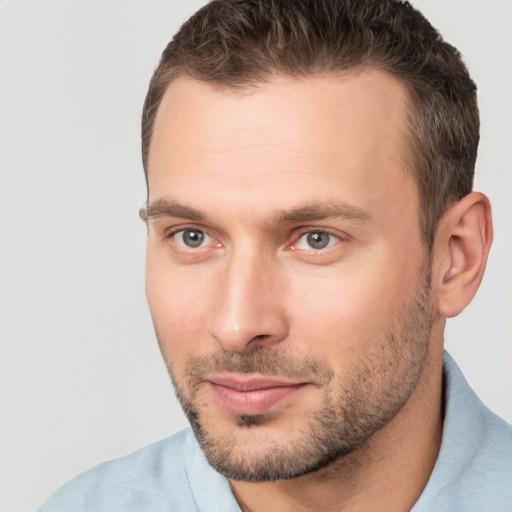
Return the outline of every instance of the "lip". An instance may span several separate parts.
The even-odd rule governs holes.
[[[294,382],[273,378],[254,376],[249,376],[217,375],[206,378],[206,383],[214,397],[222,407],[235,414],[242,415],[261,415],[272,411],[277,405],[300,391],[308,383],[300,382]]]

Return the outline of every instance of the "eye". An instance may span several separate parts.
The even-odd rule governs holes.
[[[172,237],[178,245],[187,248],[195,249],[211,243],[212,238],[204,232],[200,230],[194,229],[183,229],[173,233]]]
[[[312,231],[303,234],[298,240],[295,246],[296,249],[305,250],[321,250],[326,248],[340,241],[340,238],[328,232],[324,231]]]

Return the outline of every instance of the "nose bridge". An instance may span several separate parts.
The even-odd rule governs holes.
[[[277,342],[285,337],[287,328],[282,302],[280,297],[282,277],[280,277],[279,264],[270,258],[266,258],[260,251],[250,247],[233,250],[224,263],[223,269],[219,276],[218,291],[214,300],[213,316],[210,328],[211,334],[224,349],[234,352],[241,352],[251,347],[271,344]]]

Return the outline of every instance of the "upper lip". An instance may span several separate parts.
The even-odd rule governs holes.
[[[205,380],[214,384],[240,391],[251,391],[271,388],[284,387],[290,387],[305,384],[305,382],[299,381],[291,381],[286,379],[251,375],[252,376],[218,375],[210,375]]]

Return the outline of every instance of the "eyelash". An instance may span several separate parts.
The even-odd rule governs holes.
[[[311,253],[318,253],[326,250],[333,245],[345,239],[338,233],[336,234],[329,230],[324,228],[306,228],[308,229],[299,233],[295,240],[290,246],[294,250],[299,250],[308,251]],[[316,248],[312,247],[301,249],[297,249],[297,246],[303,238],[307,236],[314,234],[327,235],[329,239],[325,247]]]
[[[181,226],[177,227],[166,233],[165,239],[171,240],[180,233],[184,233],[188,231],[191,232],[201,233],[214,241],[215,241],[215,237],[209,234],[207,230],[193,226]],[[196,248],[190,247],[188,248],[193,250]],[[218,241],[216,245],[221,245]],[[198,249],[199,249],[203,246],[199,246]]]
[[[330,229],[322,228],[306,227],[308,228],[302,228],[293,238],[293,242],[287,245],[287,248],[293,251],[306,251],[311,254],[324,252],[332,246],[342,241],[345,241],[347,237],[342,236],[340,233],[333,233]],[[216,246],[220,247],[221,243],[216,241],[216,237],[211,235],[208,231],[203,228],[192,226],[179,226],[166,233],[165,238],[171,240],[180,233],[191,232],[201,233],[206,237],[210,238],[214,242]],[[327,235],[329,238],[325,247],[313,248],[315,247],[299,248],[297,247],[303,238],[313,234]],[[175,243],[183,250],[198,251],[205,248],[210,244],[205,245],[207,246],[200,245],[196,247],[188,246],[182,240],[182,244],[175,239]]]

